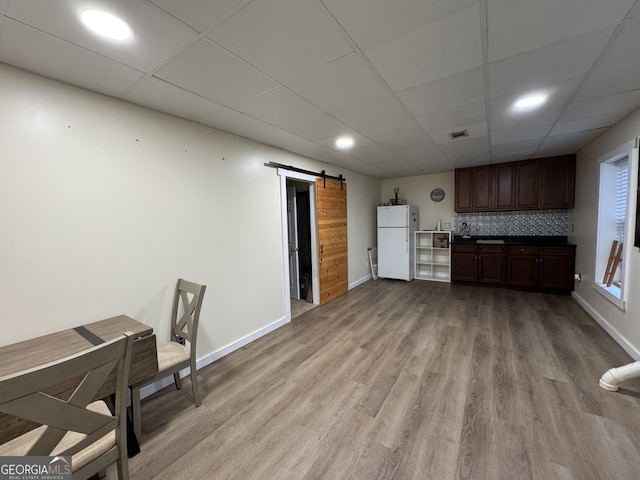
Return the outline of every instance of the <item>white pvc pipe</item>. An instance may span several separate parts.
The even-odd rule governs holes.
[[[618,391],[618,384],[628,380],[640,376],[640,360],[620,367],[612,368],[603,374],[599,382],[600,387],[606,390],[613,391]]]

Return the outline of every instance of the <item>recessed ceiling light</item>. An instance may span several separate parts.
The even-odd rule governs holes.
[[[352,137],[348,136],[341,136],[336,139],[335,144],[337,148],[342,149],[347,149],[351,148],[354,144],[354,140]]]
[[[110,40],[121,41],[130,41],[134,36],[134,32],[132,28],[126,21],[115,15],[105,11],[93,9],[85,9],[80,14],[81,20],[86,27],[95,33]]]
[[[519,98],[514,104],[514,110],[519,111],[524,111],[531,110],[537,108],[546,102],[547,98],[547,95],[539,93],[528,95]]]

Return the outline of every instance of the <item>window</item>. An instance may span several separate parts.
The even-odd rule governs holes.
[[[636,140],[623,145],[600,159],[600,176],[598,198],[598,210],[597,241],[594,284],[594,288],[605,297],[621,309],[625,311],[625,290],[627,275],[627,252],[633,244],[632,221],[631,215],[633,211],[630,206],[635,205],[635,188],[628,182],[637,175],[638,152]],[[608,278],[612,271],[612,278]]]

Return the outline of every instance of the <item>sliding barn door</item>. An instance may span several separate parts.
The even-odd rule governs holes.
[[[347,184],[334,179],[317,179],[316,184],[319,264],[320,304],[325,304],[347,292],[348,288],[348,259],[347,236]]]

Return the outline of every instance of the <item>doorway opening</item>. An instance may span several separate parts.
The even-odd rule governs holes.
[[[287,295],[285,299],[285,313],[288,321],[298,316],[319,304],[319,284],[317,252],[316,197],[315,176],[290,171],[282,169],[277,169],[281,179],[282,214],[283,241],[285,285],[285,291]]]

